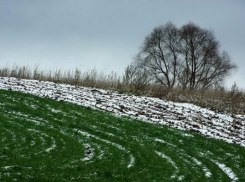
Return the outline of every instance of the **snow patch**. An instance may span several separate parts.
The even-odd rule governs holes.
[[[117,148],[129,154],[130,156],[130,161],[127,167],[130,168],[133,166],[134,166],[135,161],[134,157],[130,154],[130,152],[126,150],[127,149],[122,146],[116,143],[114,143],[110,141],[100,138],[87,132],[86,132],[79,130],[74,129],[74,131],[79,133],[85,136],[94,138],[101,141],[116,147]]]
[[[213,160],[214,163],[228,176],[232,181],[233,182],[239,181],[238,177],[236,176],[230,168],[223,164]]]
[[[177,176],[177,172],[178,174],[179,170],[175,162],[168,156],[163,153],[156,151],[155,152],[156,154],[162,158],[166,159],[168,162],[169,163],[175,168],[175,172],[174,173],[171,177],[171,179],[178,177]],[[183,178],[183,176],[181,176],[177,179],[180,180],[184,179]]]

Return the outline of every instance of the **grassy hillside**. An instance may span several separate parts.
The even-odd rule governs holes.
[[[235,144],[230,144],[220,140],[210,139],[194,133],[174,129],[163,125],[153,124],[127,118],[116,117],[110,114],[88,108],[65,102],[59,102],[49,99],[40,98],[35,96],[16,92],[0,90],[0,181],[114,181],[233,181],[245,181],[245,148]]]

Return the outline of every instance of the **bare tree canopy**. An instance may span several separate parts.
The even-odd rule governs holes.
[[[168,23],[164,25],[154,28],[151,34],[146,37],[140,51],[136,56],[135,63],[138,67],[138,68],[146,70],[155,83],[158,83],[165,87],[167,90],[171,90],[176,84],[181,85],[183,89],[201,89],[210,87],[216,82],[223,81],[225,77],[231,73],[236,68],[235,64],[231,62],[230,58],[227,52],[220,52],[219,47],[219,43],[216,39],[212,31],[201,28],[193,23],[189,23],[178,29],[173,23]]]
[[[141,92],[146,90],[147,85],[149,84],[150,80],[149,74],[147,74],[146,70],[138,67],[137,66],[135,63],[132,63],[126,67],[124,76],[123,77],[123,82],[130,87],[130,89],[136,92],[137,93]]]

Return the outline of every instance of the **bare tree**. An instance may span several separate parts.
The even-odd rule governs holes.
[[[233,114],[234,113],[238,111],[240,107],[239,106],[241,103],[243,99],[243,95],[241,91],[239,89],[236,83],[234,82],[232,86],[231,87],[230,91],[228,95],[228,99],[230,102],[230,110]]]
[[[123,78],[124,85],[125,84],[129,86],[131,90],[135,91],[136,93],[143,92],[145,91],[151,79],[149,75],[148,74],[145,69],[143,69],[135,64],[136,63],[131,63],[130,65],[126,67],[125,72]]]
[[[178,55],[178,44],[179,38],[178,29],[171,23],[167,23],[166,25],[155,28],[152,33],[148,36],[146,38],[139,54],[137,55],[136,60],[140,66],[146,70],[150,76],[154,78],[155,82],[159,83],[165,87],[169,90],[171,90],[175,84],[177,75]]]
[[[147,72],[154,80],[156,83],[160,84],[170,91],[177,83],[181,85],[183,89],[187,88],[191,90],[196,89],[204,89],[213,85],[218,81],[223,81],[225,77],[231,73],[236,67],[236,65],[232,63],[227,52],[220,53],[219,48],[219,43],[215,38],[213,32],[209,30],[203,29],[193,23],[189,23],[183,26],[179,29],[171,23],[168,23],[163,26],[160,26],[154,29],[152,33],[146,37],[140,52],[137,55],[135,61],[139,67],[144,68]]]
[[[181,67],[179,67],[178,78],[184,89],[188,86],[189,89],[193,89],[206,88],[212,86],[216,82],[220,80],[221,82],[233,69],[237,68],[235,64],[231,63],[228,53],[224,52],[221,55],[219,52],[219,42],[215,38],[212,31],[206,30],[201,28],[193,23],[188,24],[183,26],[179,31],[180,37],[179,46],[182,60],[181,61]]]
[[[79,85],[79,83],[81,79],[81,71],[77,68],[76,67],[74,74],[74,81],[75,85]]]

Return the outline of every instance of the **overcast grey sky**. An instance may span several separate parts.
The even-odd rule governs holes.
[[[4,66],[8,64],[28,65],[32,66],[37,63],[43,68],[48,69],[52,68],[71,69],[77,67],[83,70],[91,69],[95,67],[106,72],[114,71],[122,73],[124,69],[131,61],[138,51],[144,39],[155,27],[170,21],[179,27],[190,21],[196,23],[203,28],[210,29],[214,31],[216,37],[220,42],[222,50],[226,50],[230,55],[232,59],[238,66],[238,71],[230,77],[227,81],[230,86],[235,80],[239,86],[245,89],[245,0],[41,0],[37,1],[29,0],[0,0],[0,66]]]

